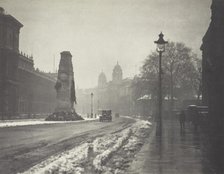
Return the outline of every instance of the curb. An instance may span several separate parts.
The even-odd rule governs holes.
[[[156,122],[154,125],[153,123],[152,130],[149,135],[149,139],[148,137],[145,142],[140,151],[136,154],[135,159],[130,165],[130,166],[127,171],[128,174],[144,174],[143,171],[144,166],[145,162],[145,155],[149,153],[148,152],[150,148],[150,144],[155,136],[156,128]]]

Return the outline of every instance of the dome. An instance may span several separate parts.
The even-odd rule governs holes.
[[[104,72],[101,72],[99,76],[99,80],[104,81],[106,81],[106,76]]]
[[[113,71],[120,72],[122,72],[122,68],[121,67],[118,63],[118,61],[113,70]]]
[[[104,87],[106,85],[107,81],[106,76],[104,72],[102,72],[99,74],[98,81],[98,87]]]
[[[122,79],[122,77],[123,75],[121,66],[118,64],[118,61],[113,70],[112,78],[114,83],[115,82],[116,83],[121,81]]]

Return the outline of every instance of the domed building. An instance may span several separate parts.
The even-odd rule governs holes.
[[[104,72],[101,72],[98,77],[98,84],[96,88],[92,88],[81,91],[82,90],[78,90],[77,95],[81,104],[77,106],[77,111],[81,113],[88,113],[90,110],[89,105],[90,107],[90,94],[92,93],[94,94],[93,99],[93,109],[96,113],[100,114],[100,110],[105,109],[111,109],[113,113],[113,114],[118,113],[122,115],[131,115],[134,111],[134,107],[132,99],[132,79],[128,78],[123,78],[123,74],[121,66],[117,63],[115,65],[113,69],[112,76],[112,80],[108,81]]]
[[[132,92],[131,85],[132,80],[127,78],[123,79],[123,74],[121,66],[117,63],[113,69],[112,76],[112,80],[108,82],[106,82],[106,78],[104,73],[103,72],[99,75],[98,82],[98,91],[97,93],[99,108],[104,108],[110,109],[115,113],[120,113],[126,115],[131,113],[132,104],[131,101]]]
[[[120,83],[122,81],[123,77],[123,75],[121,67],[118,63],[118,61],[113,70],[112,77],[112,82],[115,83]]]
[[[104,72],[102,72],[99,74],[98,81],[98,88],[104,88],[106,86],[107,82],[106,76]]]

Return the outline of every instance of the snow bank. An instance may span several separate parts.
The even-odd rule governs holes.
[[[122,130],[122,135],[117,139],[115,145],[110,148],[106,150],[102,153],[96,156],[96,157],[93,161],[93,165],[96,170],[97,171],[101,171],[105,170],[105,167],[103,166],[108,159],[112,153],[116,152],[121,146],[122,148],[123,143],[128,139],[131,133],[131,129],[127,129],[123,131]],[[102,144],[99,144],[99,146],[102,146]],[[97,149],[96,147],[95,149]]]
[[[146,129],[149,129],[151,126],[152,125],[151,122],[143,120],[138,120],[132,127],[132,129],[133,133],[137,136],[141,136],[142,132]]]
[[[70,173],[81,174],[84,172],[84,168],[81,167],[81,164],[84,163],[88,156],[88,153],[89,143],[85,143],[75,148],[55,156],[53,156],[42,162],[34,166],[28,170],[23,173],[24,174],[37,174],[56,173]]]
[[[109,148],[114,145],[118,137],[118,135],[114,134],[110,134],[107,136],[101,137],[94,140],[92,144],[93,144],[93,151],[96,153],[101,153]]]
[[[85,120],[71,121],[53,121],[37,120],[12,120],[14,121],[8,120],[4,121],[0,121],[0,128],[4,127],[8,127],[23,126],[35,125],[48,124],[53,124],[68,123],[75,123],[80,122],[91,121],[98,120],[94,118],[88,119],[87,117]]]
[[[138,146],[143,144],[145,142],[142,142],[142,138],[145,138],[147,135],[148,131],[152,124],[148,121],[141,120],[137,121],[132,127],[132,130],[133,134],[130,138],[125,146],[123,147],[125,151],[135,151],[138,147]]]
[[[117,151],[123,146],[126,141],[128,141],[126,145],[124,146],[124,150],[135,150],[139,144],[141,144],[140,138],[145,137],[145,130],[150,128],[151,124],[150,122],[141,120],[138,120],[137,122],[130,127],[125,129],[121,132],[116,134],[117,135],[111,135],[107,137],[102,137],[98,139],[93,142],[93,148],[96,153],[101,151],[101,153],[97,155],[93,161],[93,165],[96,171],[103,172],[101,171],[106,171],[110,170],[105,166],[105,164],[112,154]],[[113,146],[110,145],[113,144]]]

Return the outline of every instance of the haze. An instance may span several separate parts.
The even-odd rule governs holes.
[[[106,74],[108,80],[111,80],[112,69],[118,60],[123,70],[124,77],[132,77],[137,73],[144,60],[151,51],[156,50],[153,41],[158,39],[158,35],[162,30],[166,40],[178,41],[183,42],[188,46],[193,48],[196,53],[201,56],[200,49],[201,41],[208,27],[210,20],[210,8],[211,0],[112,0],[15,0],[0,0],[0,6],[4,8],[8,14],[10,14],[20,21],[25,26],[21,29],[20,36],[20,50],[30,55],[33,55],[36,67],[47,72],[53,71],[57,68],[60,57],[60,52],[66,50],[72,52],[76,84],[80,88],[87,88],[96,86],[99,73],[103,70]],[[54,64],[54,56],[55,58],[55,67]]]

